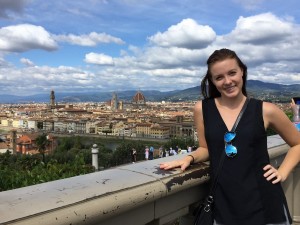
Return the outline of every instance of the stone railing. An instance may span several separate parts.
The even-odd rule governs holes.
[[[183,173],[178,169],[170,171],[163,171],[159,169],[159,163],[168,160],[172,160],[183,156],[178,156],[135,163],[89,174],[8,191],[0,192],[0,224],[29,225],[97,225],[139,225],[146,224],[150,225],[171,224],[176,219],[181,225],[190,224],[193,218],[191,214],[194,205],[206,195],[208,190],[208,164],[202,163],[194,165]],[[300,170],[299,165],[283,185],[285,190],[290,210],[294,220],[294,224],[300,224]],[[272,162],[275,166],[280,164],[289,147],[277,136],[268,137],[269,152]]]

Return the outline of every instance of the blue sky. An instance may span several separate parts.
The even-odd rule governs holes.
[[[0,94],[27,95],[40,93],[61,92],[111,91],[136,90],[155,90],[166,91],[193,87],[198,85],[206,71],[206,59],[215,49],[228,48],[236,51],[240,57],[248,66],[249,79],[285,84],[300,83],[300,9],[298,0],[177,0],[53,0],[49,1],[39,0],[0,0]]]

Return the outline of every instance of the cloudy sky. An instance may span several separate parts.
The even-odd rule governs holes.
[[[112,91],[133,90],[156,90],[165,91],[181,89],[198,86],[206,70],[206,59],[215,49],[228,48],[235,50],[248,66],[249,79],[285,84],[300,83],[300,4],[298,0],[144,0],[10,0],[0,0],[0,94],[28,95],[49,92],[53,89],[56,93],[61,92]]]

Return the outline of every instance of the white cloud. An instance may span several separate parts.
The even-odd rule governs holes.
[[[120,45],[125,43],[122,39],[103,33],[90,32],[92,33],[85,35],[76,35],[72,34],[66,35],[53,35],[54,39],[61,42],[66,42],[77,45],[86,46],[95,46],[100,43],[115,43]]]
[[[193,50],[184,48],[173,47],[167,48],[155,47],[154,47],[147,49],[144,53],[144,55],[139,57],[141,62],[142,62],[153,65],[152,67],[156,69],[157,68],[170,68],[181,67],[186,68],[197,65],[201,62],[203,62],[204,58],[206,58],[206,51],[197,49]]]
[[[197,24],[197,22],[192,19],[184,19],[179,23],[170,27],[167,31],[163,33],[159,32],[153,36],[149,37],[150,42],[159,46],[166,47],[176,47],[192,49],[201,49],[206,47],[214,41],[216,37],[216,34],[212,28],[206,25],[201,25]]]
[[[24,95],[39,93],[44,91],[49,92],[53,89],[59,92],[78,91],[86,91],[88,86],[92,87],[97,84],[95,84],[95,79],[94,74],[77,68],[71,67],[62,66],[58,67],[52,67],[44,66],[42,67],[37,66],[33,67],[26,67],[17,70],[12,68],[0,68],[0,87],[3,93],[11,93],[17,95],[21,94]],[[1,74],[6,74],[6,76],[1,76]],[[30,93],[28,92],[30,89]]]
[[[283,61],[289,61],[289,63],[299,59],[300,53],[298,50],[300,46],[299,38],[300,34],[300,29],[299,24],[292,23],[290,19],[286,20],[278,17],[270,13],[266,13],[248,17],[240,17],[237,22],[235,28],[229,34],[222,36],[218,36],[215,43],[211,46],[214,48],[219,48],[223,47],[230,48],[236,51],[245,62],[251,69],[266,63],[279,63]],[[269,64],[270,68],[274,67]],[[289,82],[285,80],[281,82]]]
[[[260,80],[260,81],[286,84],[299,83],[300,79],[300,66],[298,62],[292,62],[283,61],[279,62],[269,63],[264,63],[251,69],[251,75],[250,73],[248,79]]]
[[[27,51],[33,49],[41,49],[49,51],[56,50],[57,46],[56,42],[52,39],[50,35],[43,27],[27,24],[19,24],[21,25],[10,26],[4,27],[0,29],[0,50],[10,52],[22,52]]]
[[[235,50],[242,59],[248,66],[250,79],[257,78],[264,81],[275,81],[278,83],[287,83],[298,82],[293,74],[299,74],[299,68],[294,67],[290,68],[291,60],[296,60],[300,58],[300,52],[298,52],[300,44],[296,37],[299,33],[296,24],[292,24],[291,20],[287,21],[269,13],[247,17],[243,17],[241,23],[241,17],[237,22],[237,26],[229,34],[222,36],[218,36],[212,41],[209,36],[206,36],[210,45],[202,49],[197,48],[191,49],[171,43],[167,44],[162,47],[159,42],[153,42],[156,36],[152,36],[149,40],[153,44],[142,49],[135,46],[129,46],[128,53],[123,50],[120,58],[109,58],[109,60],[103,60],[102,56],[108,57],[101,53],[99,59],[95,60],[97,54],[92,57],[91,63],[106,64],[114,63],[114,67],[105,68],[100,72],[102,79],[102,83],[109,83],[113,80],[116,85],[112,87],[114,91],[122,86],[127,88],[134,87],[145,89],[150,89],[155,86],[157,89],[166,90],[181,89],[199,85],[200,81],[206,70],[206,59],[214,50],[225,47]],[[282,27],[282,31],[274,31],[268,28],[267,24],[273,26]],[[262,40],[270,38],[270,44],[261,44]],[[170,34],[166,35],[173,25],[161,36],[168,37],[171,41]],[[241,41],[240,37],[251,36],[245,41]],[[288,62],[284,68],[282,67],[283,61]],[[290,74],[292,79],[286,79]],[[110,88],[110,84],[107,84],[106,88]],[[265,22],[259,25],[258,21]],[[176,36],[175,31],[172,36]],[[190,39],[187,38],[183,43]]]
[[[288,21],[281,19],[270,13],[263,14],[247,17],[240,17],[237,21],[235,29],[232,32],[230,36],[238,42],[254,44],[259,45],[270,44],[274,44],[279,41],[285,41],[287,36],[288,37],[294,33],[294,28],[293,24]]]
[[[55,52],[55,56],[59,56],[59,51],[65,51],[63,57],[59,60],[60,65],[70,65],[80,57],[85,54],[83,61],[89,65],[57,66],[35,66],[31,60],[36,58],[29,54],[10,54],[18,58],[23,64],[34,66],[17,68],[7,62],[9,53],[0,56],[0,87],[3,92],[18,93],[36,93],[53,89],[57,92],[76,91],[111,91],[139,89],[144,90],[156,89],[162,91],[189,88],[200,84],[200,80],[206,71],[206,59],[214,50],[225,47],[235,50],[241,58],[248,66],[249,78],[270,82],[285,83],[299,83],[300,72],[299,60],[300,56],[299,25],[292,19],[278,17],[271,13],[265,13],[247,17],[240,17],[236,22],[236,26],[225,34],[216,34],[211,27],[191,19],[186,19],[175,25],[170,25],[160,33],[147,33],[149,42],[143,45],[133,41],[124,47],[122,40],[104,33],[92,32],[82,35],[51,35],[43,28],[34,26],[37,30],[29,26],[29,31],[33,31],[34,35],[27,31],[23,32],[16,26],[8,32],[10,36],[6,37],[4,31],[0,28],[0,41],[0,50],[4,49],[19,52],[32,49],[46,49],[41,40],[51,40],[57,45],[55,41],[71,43],[75,45],[66,45]],[[97,46],[102,43],[114,43],[118,45],[110,46]],[[49,39],[38,36],[42,29]],[[53,53],[42,52],[49,55],[49,63]],[[73,55],[68,57],[70,48]],[[37,43],[36,38],[41,39]]]
[[[20,62],[25,65],[31,67],[36,65],[30,60],[26,58],[22,58],[21,57]]]
[[[93,64],[102,65],[113,65],[114,63],[114,62],[113,58],[104,54],[99,54],[91,52],[91,53],[86,54],[85,57],[85,62]]]

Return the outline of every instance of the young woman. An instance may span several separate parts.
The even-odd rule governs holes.
[[[235,131],[236,135],[230,144],[236,146],[237,152],[236,156],[226,157],[220,174],[214,198],[214,216],[216,225],[268,225],[272,224],[281,225],[292,223],[284,194],[280,182],[284,181],[300,160],[300,134],[294,125],[282,111],[273,104],[254,99],[250,99],[247,107]],[[208,69],[206,75],[202,81],[201,87],[204,100],[196,103],[194,110],[194,118],[199,140],[199,148],[188,156],[180,160],[162,163],[160,168],[165,170],[178,167],[184,170],[192,163],[210,160],[212,178],[214,178],[218,167],[221,154],[225,147],[224,137],[225,133],[231,130],[247,98],[246,86],[247,74],[247,67],[239,58],[234,51],[227,49],[221,49],[215,51],[207,60]],[[291,147],[279,168],[274,168],[270,163],[267,148],[267,138],[266,131],[269,127],[275,130],[286,142]]]

